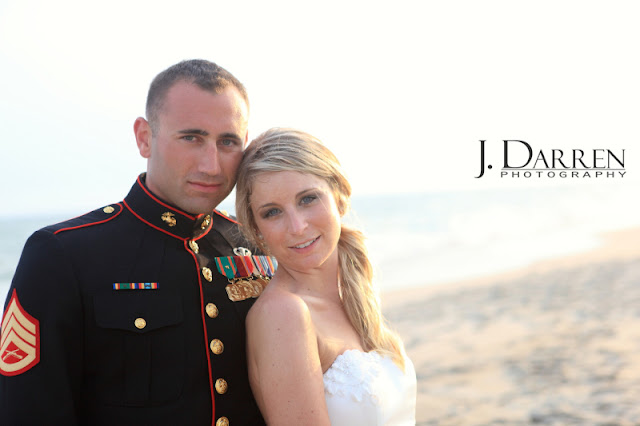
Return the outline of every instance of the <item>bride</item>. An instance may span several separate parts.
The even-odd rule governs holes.
[[[362,233],[341,223],[348,208],[351,188],[335,156],[314,137],[296,130],[275,128],[265,132],[249,145],[239,170],[236,192],[236,212],[245,235],[264,251],[277,259],[278,269],[270,283],[249,312],[246,322],[249,378],[255,397],[267,423],[271,425],[415,425],[416,376],[412,363],[407,357],[399,337],[386,326],[372,284],[372,267],[368,258]]]

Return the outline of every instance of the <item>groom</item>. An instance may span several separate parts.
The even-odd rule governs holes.
[[[205,60],[190,60],[174,65],[158,75],[150,85],[145,117],[135,120],[134,131],[140,154],[147,159],[147,172],[140,175],[123,201],[107,205],[87,214],[37,231],[28,239],[9,291],[3,316],[0,352],[0,418],[2,424],[70,425],[74,424],[109,425],[264,425],[250,389],[246,369],[244,318],[254,299],[250,297],[233,297],[224,290],[228,279],[216,267],[217,260],[246,253],[246,242],[240,240],[236,221],[214,208],[231,192],[248,136],[248,99],[244,86],[226,70]]]

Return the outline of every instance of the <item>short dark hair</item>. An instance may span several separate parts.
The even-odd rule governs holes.
[[[168,91],[176,83],[182,81],[194,84],[204,90],[218,94],[230,86],[234,87],[238,90],[245,101],[248,108],[249,104],[248,96],[245,88],[240,81],[225,69],[210,61],[199,59],[194,59],[190,60],[185,60],[170,67],[163,71],[155,77],[150,86],[147,98],[146,107],[146,117],[153,129],[157,121],[158,115]]]

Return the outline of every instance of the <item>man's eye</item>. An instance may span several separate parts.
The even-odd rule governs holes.
[[[220,143],[225,146],[233,146],[237,144],[237,143],[235,140],[231,139],[222,139]]]
[[[192,135],[185,135],[181,137],[183,138],[182,139],[186,141],[191,142],[196,141],[196,136]]]

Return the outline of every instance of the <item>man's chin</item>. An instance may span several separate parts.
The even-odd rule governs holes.
[[[227,194],[222,197],[218,195],[215,199],[207,198],[203,197],[199,199],[195,198],[195,197],[189,200],[185,200],[184,205],[187,209],[185,211],[194,215],[206,213],[210,213],[217,208],[220,203],[229,195]]]

